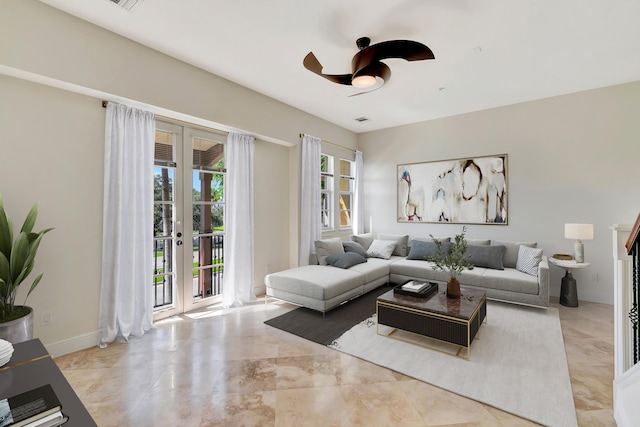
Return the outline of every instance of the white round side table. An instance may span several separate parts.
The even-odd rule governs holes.
[[[588,267],[591,264],[585,262],[579,263],[574,260],[560,260],[550,257],[549,262],[567,271],[562,279],[560,298],[560,304],[569,307],[579,307],[577,292],[577,283],[571,272],[574,269],[580,269]]]

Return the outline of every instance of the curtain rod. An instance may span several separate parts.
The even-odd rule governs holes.
[[[328,141],[322,139],[321,141],[325,143],[333,145],[350,151],[354,152],[358,151],[351,148],[347,147],[346,147],[342,145]],[[305,135],[304,133],[300,133],[299,136],[301,138]]]
[[[156,118],[162,119],[178,123],[186,124],[187,125],[218,132],[227,135],[229,134],[229,131],[219,129],[198,124],[190,122],[161,115],[155,114]],[[109,102],[104,100],[102,102],[102,108],[106,108]]]

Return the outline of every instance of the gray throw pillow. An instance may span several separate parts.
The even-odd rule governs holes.
[[[343,247],[345,252],[354,252],[366,258],[367,257],[366,250],[358,243],[353,241],[349,241],[347,242],[343,242]]]
[[[378,233],[378,240],[396,241],[396,246],[392,255],[406,257],[408,252],[409,235],[402,235],[390,234]]]
[[[427,260],[427,257],[436,255],[436,245],[434,242],[430,242],[417,240],[412,240],[409,254],[407,257],[408,260]],[[451,244],[450,242],[442,242],[442,248],[443,254],[446,256],[449,252]]]
[[[505,246],[474,245],[473,245],[468,245],[466,253],[469,258],[469,262],[478,267],[482,267],[500,270],[504,270],[503,263],[503,257],[506,250]]]
[[[537,242],[520,242],[510,241],[492,240],[491,245],[496,245],[505,246],[506,250],[503,259],[503,266],[506,268],[516,268],[517,261],[518,257],[519,247],[521,245],[533,248],[537,247]]]
[[[357,235],[353,235],[349,238],[353,241],[359,243],[363,248],[366,252],[374,239],[373,234],[371,233],[367,233],[363,234]]]
[[[344,269],[347,269],[353,266],[358,264],[367,262],[366,258],[357,253],[353,252],[347,252],[343,254],[331,255],[326,258],[327,263],[332,266]]]
[[[340,238],[336,237],[336,238],[317,240],[314,243],[318,260],[319,265],[328,265],[326,260],[327,256],[340,254],[344,253],[342,242]]]

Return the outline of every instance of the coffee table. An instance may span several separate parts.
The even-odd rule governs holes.
[[[461,288],[462,295],[460,299],[446,298],[446,284],[439,284],[438,292],[428,298],[424,298],[402,295],[394,295],[393,289],[377,298],[376,308],[377,318],[377,334],[419,345],[449,354],[452,354],[425,343],[420,343],[393,335],[399,330],[405,331],[428,337],[435,340],[448,343],[458,347],[454,355],[470,360],[470,347],[486,317],[486,292],[472,289]],[[393,328],[389,333],[383,333],[379,330],[381,325]],[[466,355],[461,355],[462,349],[466,349]]]

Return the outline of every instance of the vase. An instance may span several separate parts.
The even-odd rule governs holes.
[[[0,323],[0,338],[14,344],[29,340],[33,338],[33,311],[32,307],[24,306],[30,310],[27,315],[11,321]]]
[[[460,282],[455,278],[450,278],[447,283],[447,297],[450,298],[460,298],[461,294],[460,287]]]

